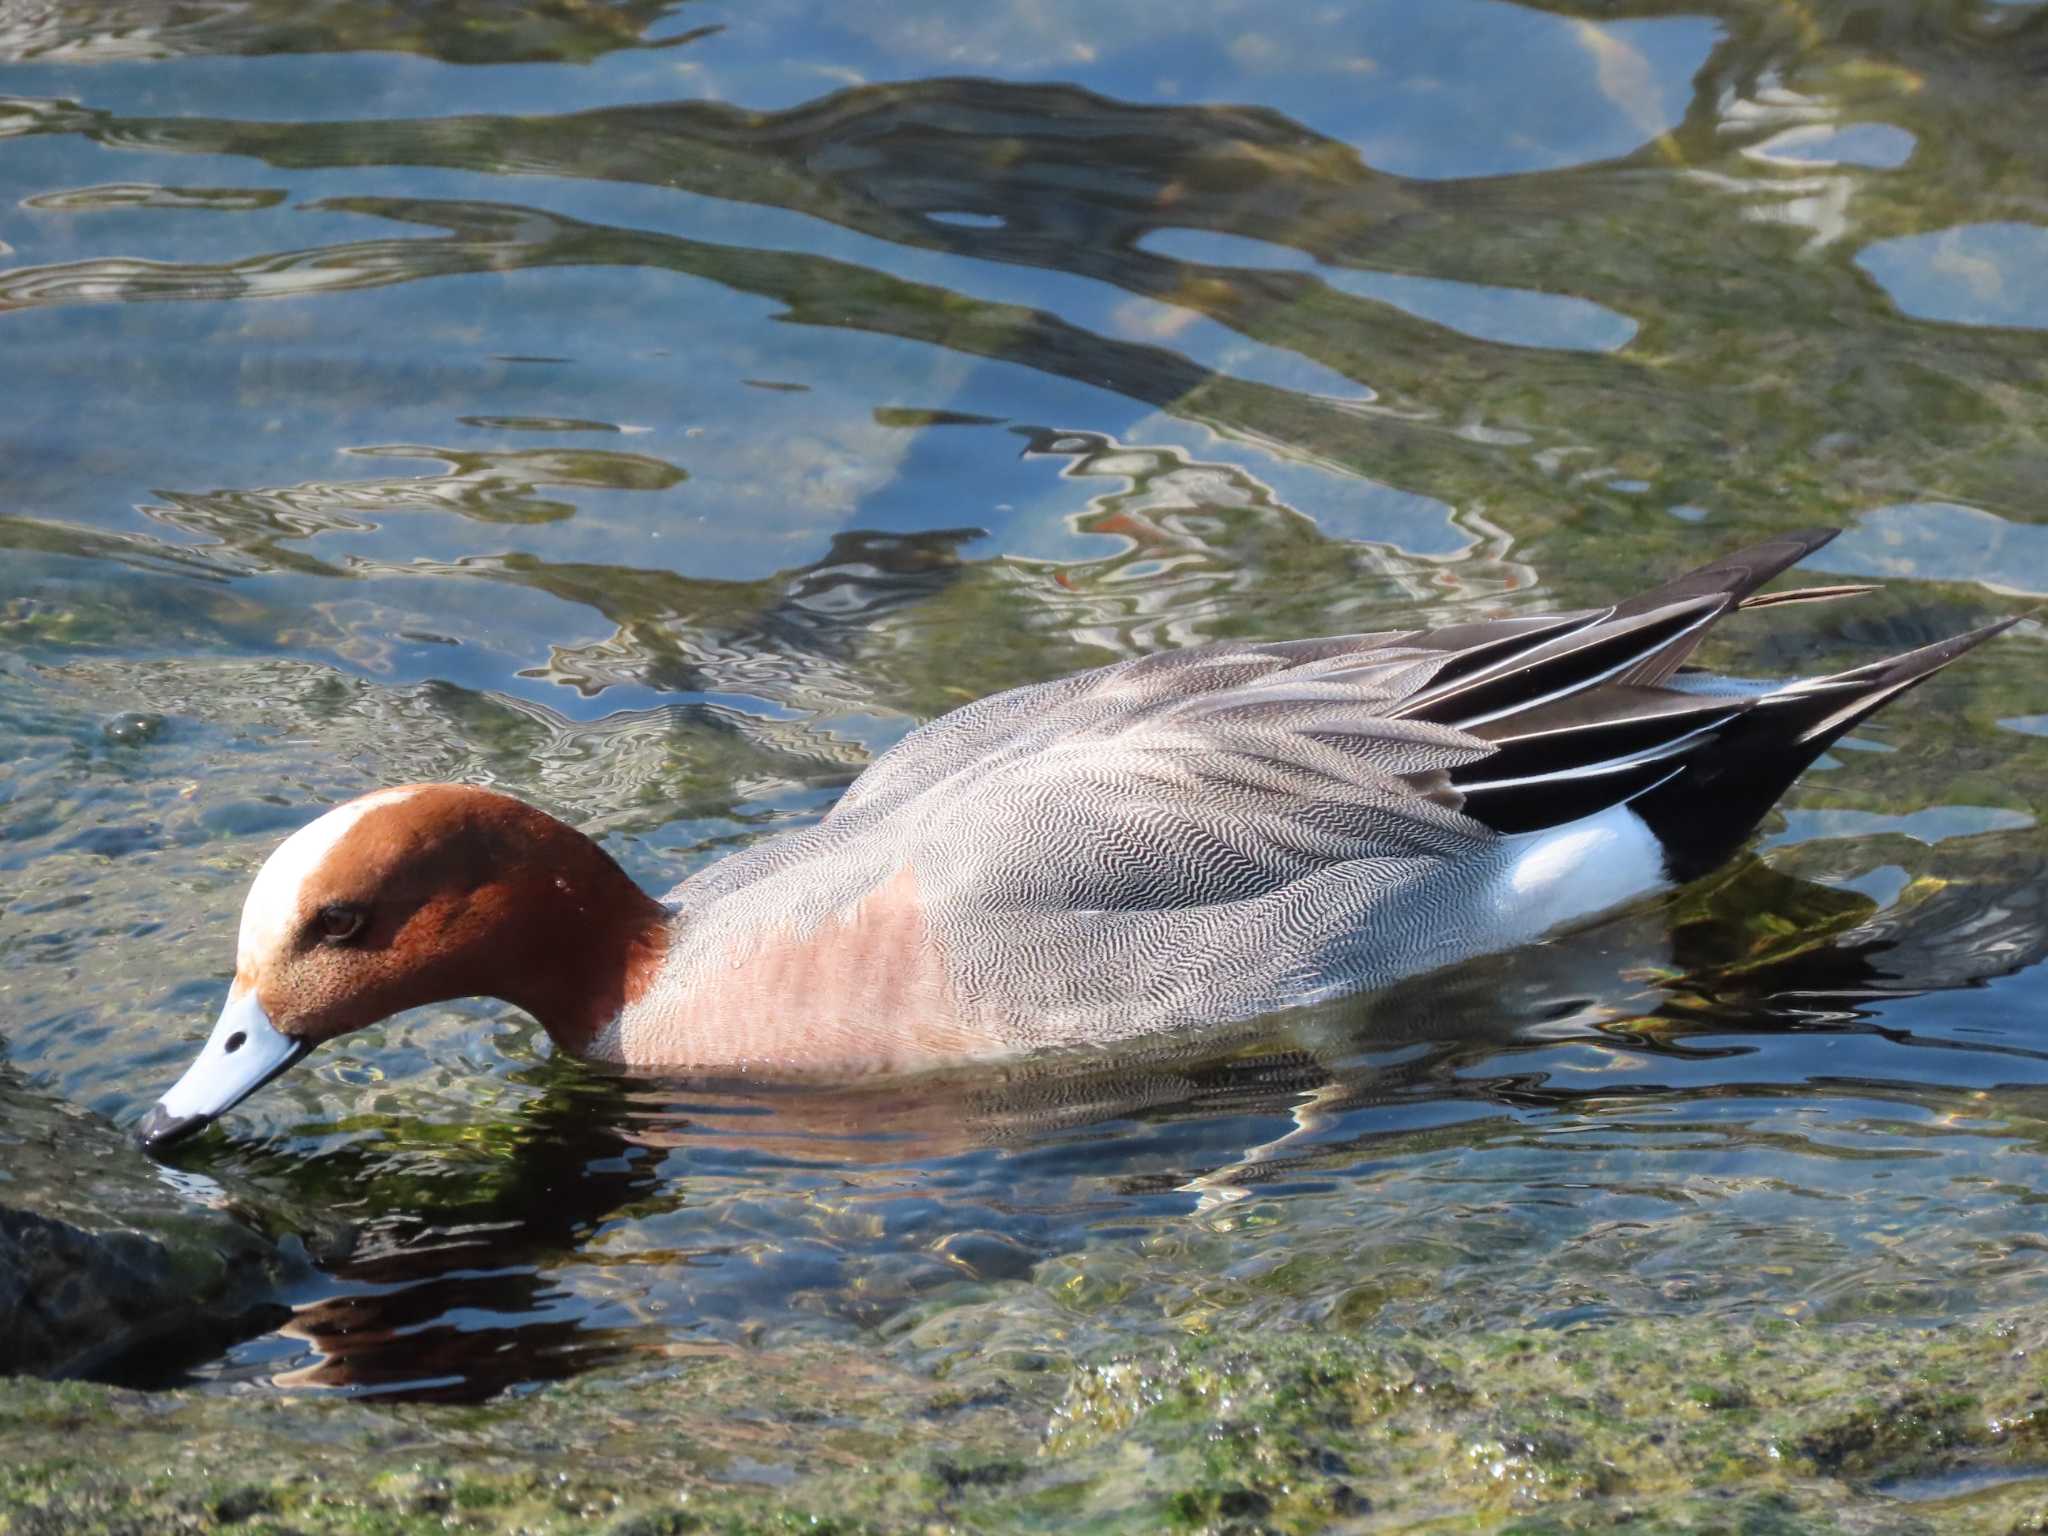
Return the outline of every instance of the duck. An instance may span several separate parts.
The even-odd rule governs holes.
[[[1731,857],[1803,769],[1867,715],[2018,620],[2018,616],[1832,675],[1763,683],[1716,675],[1688,660],[1714,623],[1737,610],[1855,596],[1865,585],[1758,590],[1839,531],[1814,527],[1767,539],[1608,607],[1310,639],[1217,642],[1146,655],[986,697],[921,726],[874,760],[818,822],[768,837],[695,873],[657,900],[592,839],[541,809],[487,786],[418,783],[380,789],[325,811],[269,853],[246,894],[226,1003],[197,1057],[136,1128],[152,1152],[191,1136],[325,1043],[424,1004],[482,995],[524,1009],[566,1054],[625,1072],[813,1079],[899,1073],[1211,1027],[1404,980],[1541,939],[1707,873]]]

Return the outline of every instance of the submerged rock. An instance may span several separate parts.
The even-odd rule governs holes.
[[[304,1242],[290,1229],[301,1224],[236,1197],[212,1180],[155,1166],[122,1133],[87,1111],[32,1093],[0,1072],[0,1372],[163,1382],[181,1367],[218,1353],[226,1344],[274,1326],[286,1313],[275,1299],[280,1282],[306,1265]]]
[[[1257,1536],[1352,1531],[1568,1536],[1616,1531],[1854,1536],[2002,1536],[2048,1529],[2048,1389],[2035,1362],[2048,1345],[2048,1323],[2023,1308],[1927,1327],[1857,1324],[1823,1329],[1688,1313],[1574,1332],[1516,1330],[1449,1335],[1236,1332],[1232,1337],[1149,1340],[1053,1371],[941,1379],[874,1339],[696,1349],[469,1406],[270,1394],[142,1393],[85,1384],[0,1380],[0,1536],[248,1527],[318,1536],[562,1533],[877,1533],[941,1529],[985,1533],[1202,1531]],[[1002,1310],[1007,1299],[994,1291],[962,1310]]]
[[[165,716],[151,711],[125,711],[104,721],[101,727],[102,738],[111,745],[122,747],[141,747],[155,742],[164,732],[167,722]]]

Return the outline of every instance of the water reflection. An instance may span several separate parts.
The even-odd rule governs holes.
[[[1636,325],[1625,317],[1583,299],[1496,286],[1456,283],[1409,274],[1359,272],[1320,265],[1302,253],[1245,236],[1166,227],[1145,236],[1143,249],[1184,262],[1224,268],[1313,271],[1321,281],[1343,292],[1390,305],[1472,337],[1511,345],[1608,352],[1624,345],[1635,335]]]
[[[987,535],[978,528],[942,528],[904,534],[858,529],[837,534],[819,559],[755,582],[708,581],[658,569],[553,561],[514,551],[435,560],[416,552],[432,533],[412,535],[413,556],[401,562],[358,553],[324,558],[302,544],[364,541],[410,513],[447,511],[477,523],[532,525],[575,517],[576,505],[535,494],[542,486],[664,492],[687,478],[681,468],[652,457],[604,450],[488,452],[369,446],[351,454],[441,458],[441,475],[321,482],[256,490],[161,491],[143,514],[202,543],[98,535],[43,520],[0,518],[0,542],[140,566],[245,576],[284,573],[351,580],[513,585],[598,613],[617,628],[605,639],[549,646],[545,664],[524,666],[518,675],[594,698],[616,690],[727,697],[826,714],[898,702],[942,710],[979,693],[1157,648],[1201,643],[1248,610],[1327,631],[1370,627],[1366,614],[1402,601],[1423,618],[1445,619],[1466,602],[1498,602],[1536,589],[1534,569],[1509,556],[1510,537],[1477,514],[1456,520],[1467,541],[1452,559],[1419,559],[1392,543],[1336,538],[1238,465],[1094,432],[1020,426],[1004,431],[1022,461],[1047,460],[1089,495],[1084,509],[1035,520],[1011,519],[1009,553],[968,559],[962,549]],[[971,690],[954,667],[950,686],[892,700],[875,675],[884,653],[923,655],[926,639],[966,620],[984,637]],[[409,610],[375,608],[335,648],[356,665],[387,673],[403,663]],[[436,632],[457,644],[483,639],[445,607]],[[1262,575],[1280,564],[1295,572],[1294,587],[1277,602]],[[430,653],[416,663],[438,678],[450,661]],[[1012,641],[993,645],[995,625]]]
[[[600,1084],[582,1083],[570,1091],[542,1095],[493,1149],[495,1168],[487,1177],[465,1177],[458,1185],[359,1145],[338,1149],[315,1174],[315,1182],[344,1207],[355,1207],[368,1181],[400,1185],[379,1199],[349,1255],[316,1287],[326,1293],[295,1308],[293,1319],[257,1353],[291,1360],[274,1378],[284,1387],[401,1393],[415,1399],[475,1400],[512,1385],[565,1378],[621,1357],[634,1342],[628,1329],[592,1320],[588,1303],[560,1285],[549,1271],[592,1241],[606,1218],[657,1191],[660,1160],[616,1131],[618,1097]]]
[[[49,211],[76,212],[114,209],[202,209],[224,211],[244,211],[275,207],[287,197],[283,191],[227,188],[170,187],[136,182],[80,188],[37,194],[23,199],[23,207]]]
[[[847,665],[893,615],[938,597],[963,574],[958,548],[980,531],[955,529],[905,536],[858,530],[837,535],[821,559],[766,583],[735,587],[686,580],[661,573],[551,566],[513,556],[481,572],[495,578],[536,586],[566,601],[589,603],[620,626],[614,635],[599,643],[553,647],[548,664],[529,673],[593,696],[629,680],[668,691],[741,695],[783,706],[831,712],[874,704]]]
[[[1846,260],[1787,261],[1895,224],[1900,188],[1842,157],[1834,171],[1749,155],[1788,130],[1823,128],[1839,119],[1828,49],[1743,8],[1700,73],[1685,119],[1613,161],[1456,181],[1391,175],[1353,145],[1266,109],[1140,105],[1067,85],[925,78],[859,87],[768,113],[702,99],[555,115],[300,123],[135,117],[53,101],[17,103],[19,132],[82,135],[130,151],[253,158],[302,177],[378,165],[462,172],[468,197],[409,200],[347,191],[315,197],[312,210],[438,224],[445,238],[367,240],[184,262],[109,256],[17,267],[0,302],[26,306],[139,297],[222,298],[360,290],[370,284],[574,262],[685,271],[786,305],[788,317],[1009,359],[1168,409],[1253,441],[1291,445],[1421,494],[1512,483],[1541,501],[1562,467],[1667,487],[1725,481],[1727,445],[1769,440],[1776,418],[1748,389],[1757,352],[1794,328],[1850,417],[1881,429],[1893,452],[1948,471],[1959,494],[2002,504],[2015,482],[1952,410],[1929,432],[1943,373],[2001,370],[2016,355],[2008,338],[1952,336],[1906,398],[1878,384],[1869,360],[1920,351],[1920,338],[1888,326]],[[1892,6],[1822,6],[1812,24],[1825,37],[1884,38],[1894,93],[1855,91],[1866,124],[1941,142],[1943,163],[1998,164],[2010,197],[2024,197],[2037,159],[2006,140],[2009,119],[1971,106],[2006,86],[2039,19],[1958,14],[1971,49],[1932,49]],[[1502,359],[1499,346],[1327,287],[1354,280],[1385,298],[1401,273],[1498,295],[1510,271],[1517,290],[1650,326],[1655,369],[1606,358]],[[1312,258],[1322,272],[1224,270],[1159,254],[1163,230],[1182,238],[1277,241]],[[1750,222],[1793,226],[1794,245],[1760,227],[1706,247],[1689,236],[1734,199]],[[1714,356],[1667,352],[1678,333],[1711,318],[1720,341]],[[2042,428],[2023,396],[2010,398],[1986,438]],[[509,205],[484,189],[536,174],[552,179],[531,205]],[[1617,250],[1594,228],[1626,207],[1632,238]],[[1820,489],[1852,503],[1861,477],[1833,477]],[[1827,327],[1796,327],[1796,315],[1834,316]],[[1526,316],[1501,334],[1526,342]]]
[[[389,50],[423,54],[456,63],[587,60],[618,49],[660,47],[695,41],[703,30],[649,42],[646,31],[678,8],[681,0],[614,0],[565,6],[507,8],[496,4],[450,3],[422,12],[407,6],[349,3],[265,5],[226,0],[96,0],[59,7],[12,7],[0,25],[0,59],[102,62],[237,53],[265,55],[336,50]]]
[[[1857,261],[1883,285],[1902,310],[1913,316],[1970,326],[2048,326],[2048,277],[2048,228],[2023,223],[1984,223],[1875,243],[1860,253]]]
[[[1874,576],[1910,574],[1953,582],[1975,582],[2004,593],[2033,596],[2048,594],[2048,530],[2036,524],[2009,519],[1983,509],[1939,501],[1875,507],[1821,556],[1818,568]]]

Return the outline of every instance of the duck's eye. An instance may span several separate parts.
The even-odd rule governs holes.
[[[368,913],[363,907],[346,904],[333,904],[322,908],[316,916],[314,923],[315,932],[322,941],[331,944],[344,944],[358,936],[367,924]]]

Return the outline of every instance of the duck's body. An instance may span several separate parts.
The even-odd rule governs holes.
[[[1217,1022],[1400,978],[1526,941],[1712,867],[1733,851],[1798,772],[1853,723],[2004,625],[1836,676],[1758,688],[1677,673],[1710,624],[1831,534],[1818,529],[1755,546],[1612,609],[1299,642],[1215,645],[1143,658],[988,698],[919,729],[865,771],[824,820],[724,859],[654,903],[582,836],[508,797],[449,785],[386,791],[330,813],[280,848],[252,891],[234,993],[214,1040],[144,1129],[162,1142],[202,1124],[317,1042],[418,1003],[481,992],[528,1006],[567,1050],[629,1068],[820,1073],[905,1068]],[[278,1038],[261,1061],[216,1048],[259,1018]],[[1840,587],[1755,601],[1843,595]]]
[[[686,1066],[808,1072],[895,1069],[1042,1047],[1107,1042],[1175,1027],[1229,1020],[1410,975],[1523,941],[1655,889],[1669,878],[1654,834],[1622,803],[1536,831],[1503,836],[1415,787],[1485,755],[1485,745],[1454,730],[1368,715],[1370,683],[1322,682],[1256,647],[1173,653],[1174,668],[1133,664],[999,695],[913,735],[868,771],[824,821],[725,859],[669,892],[670,945],[646,986],[580,1053],[630,1067]],[[1307,718],[1336,706],[1358,727],[1336,746],[1309,735]],[[1365,665],[1414,668],[1394,647],[1375,643]]]

